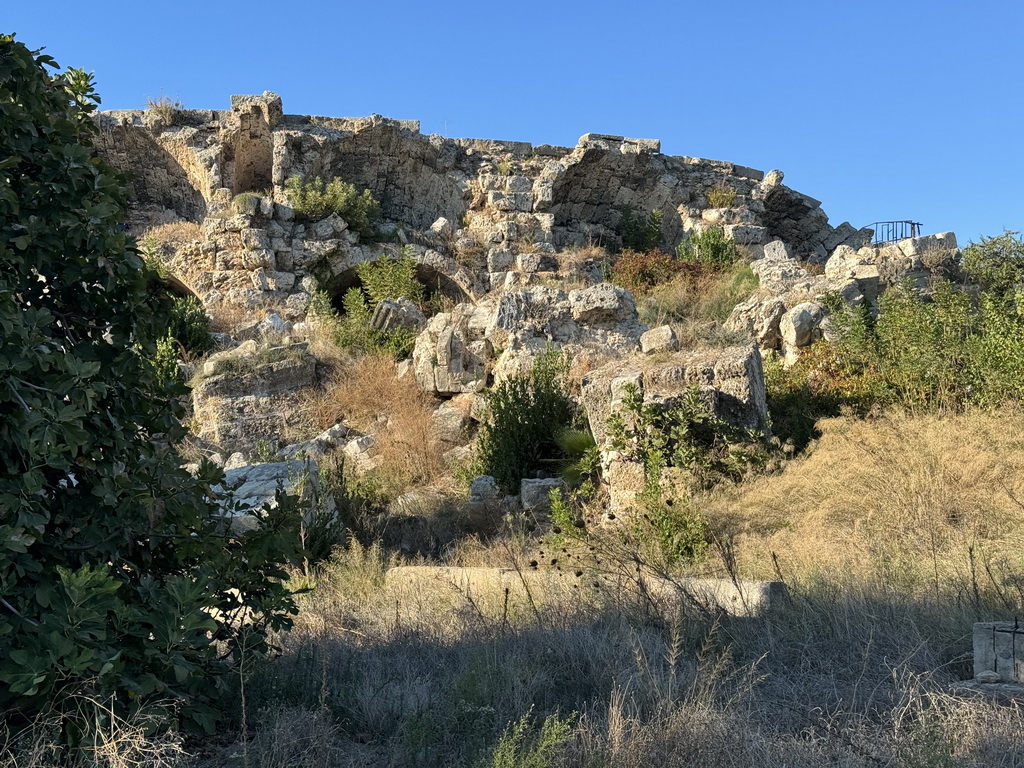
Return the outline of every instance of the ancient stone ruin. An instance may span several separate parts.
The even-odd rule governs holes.
[[[451,453],[463,452],[482,413],[480,393],[506,376],[528,369],[537,353],[554,346],[589,370],[579,383],[593,434],[603,446],[607,417],[620,405],[624,386],[633,384],[651,401],[671,402],[689,387],[698,386],[717,413],[745,430],[768,432],[761,354],[794,359],[799,349],[828,333],[828,300],[873,306],[882,290],[908,277],[925,287],[930,276],[954,274],[959,253],[952,233],[875,246],[870,229],[831,225],[819,202],[784,185],[782,171],[763,172],[726,162],[664,155],[657,140],[585,133],[574,147],[422,135],[416,121],[287,115],[278,95],[233,96],[229,110],[157,109],[101,113],[98,148],[110,163],[132,175],[131,228],[143,234],[158,225],[190,225],[193,236],[169,240],[156,249],[173,289],[195,295],[211,313],[233,309],[247,317],[194,379],[194,425],[198,436],[232,466],[243,465],[268,445],[279,458],[310,457],[338,448],[359,468],[374,467],[375,436],[353,432],[344,423],[298,446],[282,447],[294,416],[293,395],[321,383],[318,362],[301,338],[311,303],[324,297],[340,310],[345,290],[359,283],[358,265],[410,254],[426,291],[444,300],[431,318],[397,296],[379,304],[372,320],[374,328],[409,327],[419,330],[412,358],[397,369],[439,402],[434,425]],[[683,349],[671,325],[650,328],[641,321],[631,292],[606,282],[606,267],[593,254],[622,246],[624,216],[661,211],[659,247],[669,252],[692,236],[714,226],[741,249],[760,281],[760,289],[735,308],[726,325],[735,340],[729,347]],[[286,185],[292,179],[339,178],[373,194],[383,214],[371,242],[335,213],[318,220],[298,221]],[[611,489],[610,518],[629,508],[643,472],[606,450],[607,479]]]

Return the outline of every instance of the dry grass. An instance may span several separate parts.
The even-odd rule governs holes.
[[[156,246],[174,249],[201,242],[204,238],[203,226],[196,222],[182,220],[148,228],[141,233],[138,238],[141,243],[150,242]]]
[[[531,722],[526,735],[538,738],[543,718],[555,714],[572,725],[551,747],[549,759],[524,765],[597,767],[650,766],[723,768],[739,766],[976,767],[1024,765],[1024,712],[1018,702],[1000,704],[956,688],[953,683],[970,675],[971,622],[1024,614],[1022,594],[998,572],[996,557],[1004,558],[1008,576],[1021,570],[1020,540],[1024,511],[1013,499],[1024,494],[1024,413],[1008,410],[940,418],[891,415],[871,421],[832,420],[813,450],[774,476],[748,482],[702,501],[720,535],[722,572],[771,576],[777,567],[787,579],[791,596],[772,613],[756,618],[718,617],[696,607],[659,604],[627,590],[585,597],[571,586],[525,601],[385,580],[395,556],[353,542],[315,573],[316,590],[303,596],[294,631],[281,638],[282,656],[247,681],[248,741],[221,747],[211,744],[196,768],[260,768],[274,766],[500,766],[496,752],[511,723]],[[347,413],[369,425],[406,395],[387,361],[368,359],[353,366]],[[489,544],[464,543],[456,560],[528,569],[527,552],[548,542],[511,535]],[[627,553],[610,567],[625,575],[638,564]]]
[[[411,374],[399,379],[396,374],[396,363],[388,356],[366,355],[343,367],[322,390],[307,397],[301,407],[314,428],[321,430],[343,421],[361,432],[375,435],[378,447],[375,456],[379,463],[376,474],[382,485],[381,489],[385,497],[393,498],[414,487],[434,485],[444,480],[444,468],[441,456],[442,449],[433,429],[433,412],[438,404],[420,390]]]
[[[722,325],[735,305],[746,298],[756,289],[757,279],[745,263],[739,263],[730,270],[719,272],[709,270],[698,274],[684,274],[669,282],[655,287],[648,295],[638,301],[639,318],[651,327],[672,324],[682,345],[709,344],[726,346],[740,340],[734,335],[723,330]]]
[[[950,690],[947,686],[967,669],[963,654],[970,628],[947,593],[940,602],[924,602],[904,593],[823,581],[793,585],[792,599],[772,615],[754,619],[721,618],[609,594],[605,600],[583,600],[569,588],[527,605],[455,591],[445,594],[383,579],[391,560],[380,550],[352,545],[318,573],[319,588],[305,598],[295,629],[284,640],[284,656],[250,682],[248,690],[258,720],[260,765],[485,766],[506,729],[533,711],[535,724],[554,712],[573,723],[552,760],[537,765],[590,766],[961,766],[1020,765],[1024,757],[1024,715],[1018,705],[1004,706]],[[512,546],[502,556],[525,568]]]
[[[214,332],[225,333],[232,335],[240,328],[249,323],[252,314],[245,307],[224,301],[206,306],[207,313],[210,317],[210,330]]]
[[[382,551],[354,546],[321,571],[319,589],[308,596],[282,660],[253,686],[261,697],[271,691],[282,722],[292,722],[296,708],[322,723],[322,743],[331,745],[325,765],[455,766],[487,764],[503,732],[534,708],[535,723],[554,712],[574,723],[551,766],[1019,766],[1024,764],[1024,714],[1018,704],[1000,705],[949,686],[970,674],[970,623],[1021,614],[1024,594],[1002,579],[998,557],[1009,574],[1021,571],[1020,540],[1024,511],[1012,498],[1024,495],[1024,414],[1008,410],[941,418],[892,415],[872,421],[832,420],[815,448],[777,475],[752,481],[702,501],[720,535],[721,571],[771,577],[779,568],[790,586],[790,600],[769,616],[741,619],[661,606],[620,593],[586,601],[570,589],[527,604],[459,592],[444,595],[383,582],[389,561]],[[529,553],[547,544],[521,535],[486,544],[466,542],[453,557],[459,562],[527,568]],[[625,574],[633,566],[627,553],[620,564],[607,564]]]
[[[759,479],[719,494],[706,507],[724,535],[736,541],[738,564],[744,575],[769,576],[776,570],[770,553],[776,553],[786,575],[806,575],[824,571],[864,581],[886,581],[918,589],[957,584],[973,593],[972,580],[996,581],[996,574],[1020,569],[1023,563],[1020,553],[1024,530],[1024,474],[1024,416],[1019,409],[1005,409],[997,413],[975,412],[948,416],[891,414],[869,421],[841,418],[819,422],[823,435],[811,450],[776,476]]]
[[[44,715],[18,733],[11,733],[6,726],[0,726],[0,768],[52,768],[57,765],[87,768],[185,768],[191,764],[190,756],[183,747],[183,738],[177,733],[152,734],[153,728],[141,715],[127,720],[117,715],[108,704],[83,694],[74,696],[80,718],[96,726],[76,751],[61,746],[60,723],[49,720]]]

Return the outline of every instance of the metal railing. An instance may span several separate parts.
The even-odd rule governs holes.
[[[891,221],[875,222],[867,226],[874,230],[874,244],[882,244],[919,236],[921,232],[921,223],[908,220],[902,221]]]

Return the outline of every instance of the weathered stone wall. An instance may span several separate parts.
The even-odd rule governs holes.
[[[385,217],[419,228],[429,227],[439,216],[458,222],[466,211],[464,176],[454,171],[458,147],[454,142],[434,136],[427,138],[406,123],[378,118],[361,121],[289,117],[284,128],[275,135],[274,183],[281,186],[289,176],[297,174],[306,179],[339,177],[363,189],[369,189],[380,202]]]
[[[271,303],[299,315],[317,286],[313,276],[351,283],[354,265],[384,253],[360,243],[342,220],[295,223],[284,186],[289,176],[339,178],[371,191],[380,202],[389,234],[405,242],[416,241],[423,272],[453,295],[475,297],[494,287],[509,288],[510,264],[520,273],[543,273],[560,248],[594,242],[614,248],[621,243],[618,231],[626,207],[644,214],[656,208],[662,210],[662,248],[672,249],[683,239],[710,226],[721,226],[732,240],[755,249],[777,238],[786,242],[795,257],[822,262],[839,246],[862,247],[867,235],[846,224],[832,228],[818,202],[783,186],[781,171],[762,172],[728,163],[661,154],[658,140],[587,134],[572,148],[504,141],[423,136],[416,122],[380,118],[333,118],[284,115],[279,96],[268,92],[258,96],[233,96],[230,111],[166,109],[104,113],[99,118],[98,150],[117,167],[132,174],[137,226],[182,218],[204,224],[206,240],[184,257],[171,256],[171,268],[208,303],[226,300],[246,306]],[[709,194],[713,189],[734,191],[736,200],[727,208],[712,208]],[[238,194],[253,191],[263,196],[238,210]]]
[[[124,112],[102,114],[99,119],[100,131],[96,139],[96,147],[110,164],[130,177],[130,194],[136,206],[167,209],[183,219],[200,222],[206,214],[206,196],[208,192],[206,173],[180,134],[190,129],[182,126],[172,131],[155,132],[147,128],[143,122],[143,112]]]

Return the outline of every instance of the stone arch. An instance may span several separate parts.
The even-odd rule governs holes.
[[[479,278],[455,260],[431,249],[414,246],[412,254],[416,264],[416,276],[418,281],[423,284],[429,296],[439,293],[455,303],[473,303],[484,293]],[[362,286],[357,271],[358,264],[386,259],[399,259],[403,251],[398,246],[387,244],[368,249],[360,248],[354,249],[344,258],[336,260],[331,264],[330,274],[323,275],[321,281],[331,298],[332,305],[341,312],[343,296],[350,288]]]
[[[184,282],[173,275],[168,275],[162,278],[162,282],[167,291],[179,298],[184,298],[193,297],[202,302],[197,293]]]

